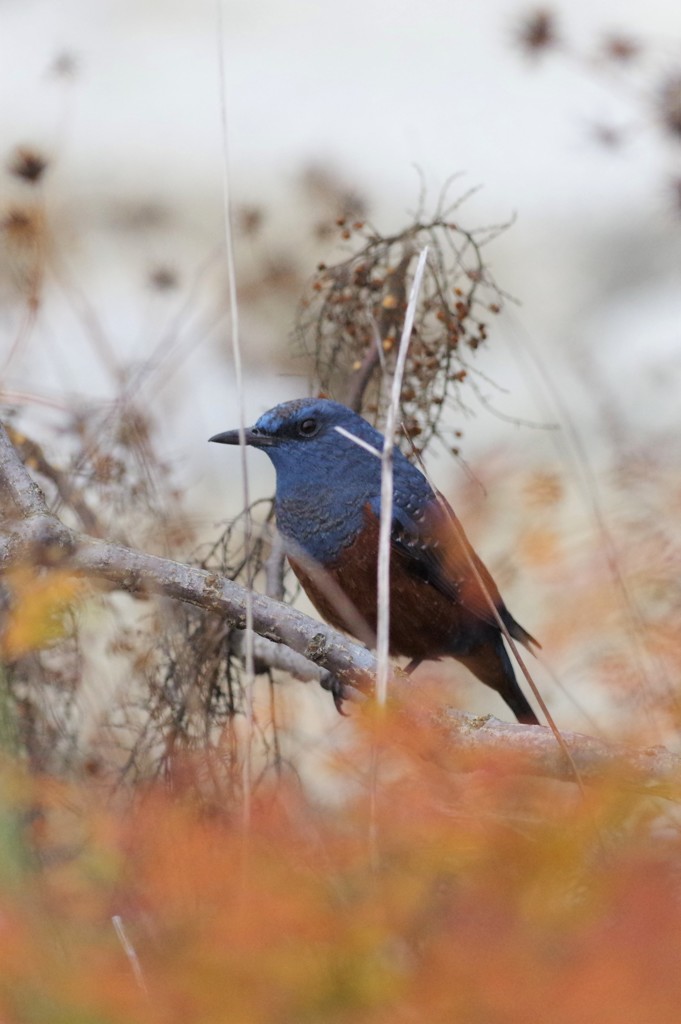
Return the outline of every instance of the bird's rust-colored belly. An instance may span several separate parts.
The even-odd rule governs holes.
[[[289,555],[289,561],[304,590],[323,618],[332,625],[351,634],[369,646],[374,646],[377,624],[377,526],[369,522],[354,542],[345,549],[337,562],[325,568]],[[429,659],[451,652],[461,631],[463,608],[426,581],[415,576],[405,568],[404,558],[396,550],[391,551],[390,591],[390,653],[396,655],[405,655],[413,659]]]

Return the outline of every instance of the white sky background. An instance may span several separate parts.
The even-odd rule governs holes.
[[[678,282],[681,218],[674,216],[666,181],[681,165],[681,154],[644,124],[625,149],[611,152],[594,145],[588,132],[595,122],[622,124],[640,117],[641,106],[623,99],[612,78],[594,76],[558,56],[547,55],[538,68],[513,46],[513,33],[527,8],[521,0],[390,2],[348,0],[343,5],[299,0],[223,0],[230,158],[234,201],[264,203],[283,237],[297,229],[295,176],[310,162],[326,164],[369,196],[371,219],[386,230],[397,228],[416,203],[419,164],[433,202],[450,173],[463,173],[452,192],[483,186],[459,216],[466,227],[501,222],[516,214],[517,224],[487,252],[498,282],[523,303],[495,332],[481,365],[509,394],[492,396],[504,411],[540,419],[536,392],[511,356],[515,338],[529,338],[588,428],[599,428],[594,386],[631,431],[664,429],[676,422],[681,371],[681,305]],[[178,266],[186,287],[196,268],[221,240],[221,157],[216,0],[3,0],[0,6],[0,128],[3,155],[20,142],[45,148],[55,162],[45,181],[49,207],[70,243],[62,253],[115,350],[141,360],[152,351],[187,291],[168,299],[151,298],[142,285],[151,264],[164,260]],[[106,394],[110,382],[78,336],[84,333],[56,288],[51,290],[34,331],[29,357],[13,364],[10,384],[18,389]],[[230,361],[207,364],[193,357],[166,389],[173,414],[164,426],[174,455],[213,473],[205,436],[236,421]],[[556,6],[564,33],[582,49],[615,30],[654,44],[659,68],[679,54],[681,16],[673,0],[581,0]],[[249,375],[246,412],[254,418],[272,402],[305,392],[305,380],[262,374],[269,344],[288,333],[290,322],[265,326],[245,322],[245,347],[258,355]],[[159,201],[173,207],[176,227],[144,237],[111,231],[112,212],[128,201]],[[471,443],[484,445],[514,429],[483,414],[468,429]],[[55,81],[46,71],[59,53],[74,54],[79,66],[73,82]],[[204,343],[215,355],[230,345],[224,330]],[[11,338],[14,310],[4,311],[0,325]]]

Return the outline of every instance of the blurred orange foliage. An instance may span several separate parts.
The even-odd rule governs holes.
[[[681,845],[678,816],[657,801],[625,794],[611,777],[581,798],[573,784],[524,777],[521,762],[507,758],[467,763],[465,772],[436,730],[397,709],[377,721],[369,712],[356,716],[356,739],[331,765],[345,794],[330,805],[313,801],[291,776],[260,784],[254,795],[248,832],[238,808],[204,793],[200,780],[219,771],[219,761],[207,767],[204,754],[182,760],[166,783],[111,793],[100,779],[68,784],[47,778],[28,778],[16,765],[6,764],[0,775],[0,1018],[3,1022],[213,1024],[336,1022],[379,1024],[395,1021],[582,1024],[676,1023],[681,1003],[679,865]]]
[[[59,639],[63,634],[63,615],[84,592],[84,583],[67,571],[57,569],[42,573],[29,566],[20,566],[4,574],[3,580],[11,596],[10,608],[0,630],[0,658],[5,661],[12,661]]]
[[[391,708],[381,717],[359,708],[343,726],[343,745],[328,757],[314,798],[286,763],[264,773],[253,793],[249,829],[235,794],[244,744],[240,729],[203,750],[175,754],[169,729],[163,751],[164,782],[126,784],[94,754],[77,762],[84,777],[68,781],[34,773],[13,762],[0,763],[0,1024],[451,1024],[677,1024],[681,1002],[681,820],[674,804],[625,791],[613,775],[580,795],[575,784],[530,776],[517,754],[462,755],[435,726],[427,702],[442,707],[443,691],[428,694],[424,677],[412,689],[413,708]],[[552,656],[578,658],[590,697],[601,693],[611,709],[597,723],[644,744],[659,740],[643,709],[654,709],[672,735],[681,720],[674,682],[678,677],[678,525],[653,512],[653,488],[643,470],[629,465],[625,481],[629,501],[613,524],[613,543],[632,606],[628,608],[608,566],[608,536],[573,516],[574,496],[558,473],[537,472],[529,479],[515,523],[502,486],[495,487],[517,565],[545,588],[544,621],[532,626]],[[8,661],[55,641],[62,633],[64,614],[83,597],[81,585],[58,570],[23,569],[6,576],[9,598],[0,641],[0,654]],[[636,630],[649,668],[650,691],[644,693],[633,642]],[[510,587],[519,569],[509,560],[500,564],[500,583]],[[8,732],[3,688],[0,675],[0,733]]]

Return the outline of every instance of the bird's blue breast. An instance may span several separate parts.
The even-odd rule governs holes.
[[[308,494],[277,496],[276,506],[277,526],[285,541],[293,542],[291,554],[295,554],[295,549],[300,549],[310,558],[322,565],[333,565],[342,553],[357,537],[364,523],[364,508],[361,502],[340,501],[332,496],[316,491],[313,497]]]
[[[276,512],[279,531],[294,553],[297,548],[318,563],[328,566],[337,562],[344,550],[355,541],[366,523],[367,505],[375,516],[380,516],[381,461],[350,442],[341,442],[324,451],[308,446],[304,460],[300,449],[289,454],[281,449],[270,454],[277,470]],[[396,451],[394,466],[394,490],[393,513],[418,523],[423,505],[433,498],[433,492],[423,475]]]

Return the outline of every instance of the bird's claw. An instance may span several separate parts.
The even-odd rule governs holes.
[[[343,709],[343,704],[345,697],[345,685],[338,677],[328,673],[321,681],[321,687],[330,692],[333,698],[334,704],[338,713],[346,717],[349,715]]]

